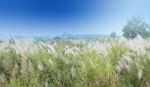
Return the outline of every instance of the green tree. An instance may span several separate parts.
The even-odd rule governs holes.
[[[116,36],[116,32],[111,32],[110,37],[115,38],[116,38],[117,34]]]
[[[150,30],[149,26],[142,18],[138,17],[133,17],[132,19],[127,21],[127,23],[124,27],[122,31],[123,31],[123,36],[127,38],[134,38],[138,35],[140,35],[144,38],[149,37],[150,35]]]
[[[53,40],[58,40],[62,39],[58,36],[55,36],[54,38],[53,36]]]

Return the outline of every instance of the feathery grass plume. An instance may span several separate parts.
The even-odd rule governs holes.
[[[33,73],[35,70],[33,66],[33,62],[32,64],[31,60],[28,60],[28,72]]]
[[[4,73],[1,73],[0,76],[0,87],[4,87],[6,84],[6,78]]]
[[[53,63],[52,59],[50,57],[48,61],[51,66]]]
[[[75,57],[79,56],[78,55],[79,49],[76,47],[72,48],[69,48],[65,50],[65,54],[68,56],[73,55]]]
[[[143,70],[142,69],[138,69],[138,75],[137,73],[138,79],[139,81],[142,77]]]
[[[11,72],[11,76],[12,78],[16,78],[16,77],[19,72],[19,68],[18,64],[15,64]]]
[[[71,67],[71,71],[70,71],[72,76],[75,77],[76,75],[76,70],[74,66]]]
[[[43,69],[44,68],[42,63],[40,62],[39,61],[38,66],[39,71],[42,71]]]
[[[48,52],[54,54],[56,53],[56,52],[53,46],[52,45],[48,45],[48,49],[49,47]]]
[[[21,66],[20,70],[22,78],[27,78],[28,67],[27,58],[26,56],[22,55],[21,62]]]
[[[130,67],[133,62],[133,61],[130,56],[130,53],[126,52],[128,53],[125,53],[122,57],[122,59],[121,57],[116,66],[116,68],[117,72],[120,73],[122,69],[127,69],[125,70],[130,71]]]

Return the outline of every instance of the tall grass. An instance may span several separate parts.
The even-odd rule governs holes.
[[[45,42],[37,41],[31,38],[22,38],[18,39],[16,38],[3,40],[0,44],[0,87],[150,87],[150,47],[150,40],[141,38],[142,37],[138,37],[132,40],[128,40],[124,38],[111,39],[99,40],[61,40],[49,41]]]

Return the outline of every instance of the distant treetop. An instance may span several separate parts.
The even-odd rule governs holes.
[[[133,17],[132,19],[128,20],[126,25],[124,27],[122,31],[123,31],[123,36],[127,38],[134,38],[138,35],[143,36],[141,37],[145,38],[150,36],[150,28],[148,24],[140,17]]]

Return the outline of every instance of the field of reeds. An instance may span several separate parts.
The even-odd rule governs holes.
[[[139,36],[134,39],[126,39],[122,37],[105,39],[90,40],[78,39],[80,40],[70,39],[64,40],[66,39],[53,40],[42,42],[44,41],[38,41],[32,38],[13,38],[5,39],[1,40],[0,45],[0,87],[150,87],[150,39],[144,39]]]

